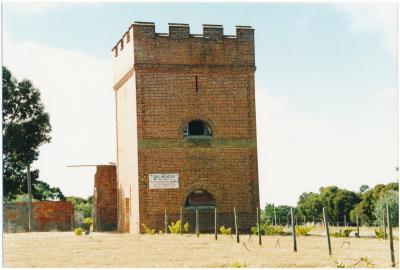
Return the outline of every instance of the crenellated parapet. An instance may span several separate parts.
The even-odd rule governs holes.
[[[131,25],[127,31],[112,49],[113,55],[115,57],[119,57],[122,51],[133,41],[135,45],[147,45],[152,46],[152,53],[157,52],[158,46],[174,47],[177,49],[181,49],[185,50],[183,46],[187,45],[191,51],[190,53],[196,55],[196,53],[201,54],[199,46],[207,50],[213,50],[212,45],[215,44],[217,50],[222,45],[233,47],[252,47],[249,49],[254,49],[254,29],[250,26],[236,26],[236,35],[224,35],[224,30],[222,25],[208,24],[203,24],[203,34],[190,34],[190,25],[181,23],[169,23],[169,33],[155,33],[155,24],[152,22],[136,22]],[[155,58],[148,56],[145,62],[151,58]],[[232,51],[232,48],[227,48],[231,51]],[[170,42],[170,46],[166,44]],[[165,54],[165,47],[163,51]]]

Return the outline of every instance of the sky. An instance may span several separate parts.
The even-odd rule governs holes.
[[[112,89],[111,49],[134,21],[148,21],[156,23],[156,32],[168,33],[168,23],[189,23],[191,33],[202,33],[202,24],[223,24],[225,34],[235,34],[235,25],[249,25],[255,27],[256,79],[256,102],[258,163],[261,205],[268,203],[295,205],[303,192],[317,192],[321,186],[336,185],[356,192],[363,183],[372,186],[398,180],[398,135],[397,4],[389,3],[336,3],[255,3],[251,4],[235,3],[152,3],[10,3],[3,3],[3,62],[18,79],[29,78],[42,93],[42,100],[50,116],[52,128],[52,142],[41,147],[40,157],[32,166],[40,170],[40,179],[60,188],[65,195],[87,197],[93,193],[95,167],[70,168],[66,166],[80,164],[105,164],[116,161],[114,93]]]

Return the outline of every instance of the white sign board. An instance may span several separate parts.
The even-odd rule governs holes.
[[[149,188],[152,189],[168,189],[179,188],[179,176],[176,172],[176,174],[149,174]]]

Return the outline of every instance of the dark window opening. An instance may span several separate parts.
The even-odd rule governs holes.
[[[184,132],[184,136],[210,136],[212,135],[210,127],[204,122],[200,120],[195,120],[190,122],[184,127],[183,134]]]
[[[205,190],[196,190],[189,194],[189,195],[186,200],[185,205],[186,208],[194,207],[205,208],[211,207],[215,207],[215,201],[211,194],[209,193]]]

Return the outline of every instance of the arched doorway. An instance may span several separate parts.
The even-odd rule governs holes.
[[[207,191],[203,189],[199,189],[192,191],[187,197],[185,203],[185,208],[188,209],[196,208],[203,209],[207,209],[214,208],[216,205],[214,197]]]

